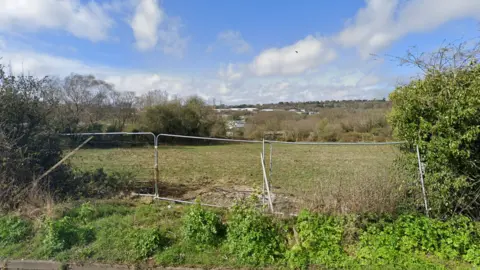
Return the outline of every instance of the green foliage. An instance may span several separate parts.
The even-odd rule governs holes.
[[[5,245],[16,243],[25,240],[32,232],[32,224],[28,221],[16,216],[6,215],[8,216],[0,216],[0,246]]]
[[[214,212],[203,208],[200,204],[196,204],[189,208],[185,214],[183,220],[183,225],[182,229],[183,235],[186,241],[195,245],[201,248],[205,246],[210,246],[219,244],[219,243],[224,236],[225,231],[225,227],[222,223],[220,216]]]
[[[232,207],[227,224],[227,237],[226,246],[229,252],[235,256],[239,263],[253,265],[257,266],[274,264],[278,262],[282,259],[285,248],[285,238],[276,222],[270,217],[266,215],[260,210],[256,208],[257,198],[252,196],[249,200],[238,204]]]
[[[52,81],[47,78],[43,79],[38,79],[28,76],[7,76],[3,71],[3,66],[0,65],[0,187],[0,208],[9,209],[18,207],[20,203],[25,203],[25,194],[24,189],[30,187],[35,175],[39,176],[61,159],[62,154],[56,130],[53,112],[58,103],[52,96]],[[36,185],[38,194],[44,188],[48,188],[49,178],[58,180],[49,182],[53,188],[68,176],[68,167],[60,166],[50,174],[48,178]]]
[[[156,133],[163,133],[187,135],[200,136],[225,136],[226,131],[224,121],[201,99],[195,96],[186,99],[185,101],[178,100],[178,99],[148,108],[145,113],[143,121],[146,129]]]
[[[393,222],[387,222],[383,221],[370,225],[364,233],[360,236],[359,246],[357,257],[360,263],[364,265],[386,265],[396,261],[400,261],[407,265],[414,263],[423,263],[424,261],[414,254],[434,255],[441,259],[461,259],[463,255],[472,260],[475,253],[475,245],[480,239],[479,231],[475,227],[473,222],[469,219],[465,217],[458,217],[445,221],[441,221],[424,217],[405,215],[400,217]]]
[[[296,222],[295,229],[298,235],[294,235],[296,243],[286,253],[287,260],[290,266],[294,268],[303,268],[307,269],[310,265],[315,265],[330,268],[335,267],[345,267],[350,263],[350,259],[344,251],[341,244],[343,233],[343,225],[340,218],[311,213],[307,211],[302,211],[299,215]]]
[[[127,237],[133,240],[133,244],[135,252],[135,259],[138,260],[145,259],[149,257],[158,249],[163,247],[167,245],[168,240],[165,236],[159,229],[155,228],[135,228],[129,233],[131,234]]]
[[[413,145],[418,144],[422,154],[423,161],[426,165],[425,180],[429,202],[433,215],[441,217],[458,213],[468,214],[473,217],[480,217],[480,204],[478,198],[480,167],[480,65],[473,61],[469,66],[442,70],[429,69],[424,78],[413,81],[406,85],[399,87],[389,95],[393,105],[389,120],[397,137],[408,141],[411,150],[415,150]]]
[[[480,266],[480,244],[475,244],[469,248],[464,256],[463,255],[464,260],[477,266]]]
[[[84,224],[79,224],[79,220],[66,216],[58,220],[47,219],[45,223],[44,237],[42,243],[44,247],[44,254],[47,256],[51,256],[57,253],[71,248],[76,245],[84,245],[91,242],[95,237],[93,229],[91,226]]]
[[[89,222],[93,219],[94,207],[88,202],[81,205],[78,212],[78,216],[74,217],[69,216],[65,216],[58,220],[47,219],[45,223],[43,243],[45,255],[50,256],[54,255],[56,253],[69,249],[74,246],[79,246],[87,244],[91,242],[95,239],[94,229]]]

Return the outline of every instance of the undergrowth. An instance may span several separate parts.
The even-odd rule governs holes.
[[[265,209],[256,207],[256,199],[236,203],[229,211],[215,211],[197,204],[190,207],[176,205],[172,207],[164,204],[141,204],[116,202],[86,203],[71,207],[64,207],[51,217],[32,221],[15,216],[8,215],[0,217],[0,256],[8,258],[48,258],[63,261],[149,264],[153,262],[158,265],[170,266],[235,267],[266,267],[300,269],[444,269],[467,269],[480,264],[480,227],[467,217],[456,217],[444,221],[415,215],[402,215],[395,217],[369,215],[343,216],[325,215],[302,211],[298,217],[280,219],[265,213]]]

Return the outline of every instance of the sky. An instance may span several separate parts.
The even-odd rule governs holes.
[[[134,91],[139,95],[156,88],[181,97],[197,95],[207,100],[225,104],[243,104],[274,103],[282,101],[300,101],[385,98],[400,82],[407,81],[418,73],[416,69],[399,65],[394,56],[402,56],[414,45],[418,51],[433,51],[447,41],[480,37],[480,0],[353,0],[331,1],[305,0],[296,1],[278,0],[39,0],[0,0],[0,63],[7,66],[15,74],[64,77],[72,73],[91,74],[112,84],[120,91]]]

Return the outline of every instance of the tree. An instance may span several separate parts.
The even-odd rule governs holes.
[[[103,106],[106,101],[109,92],[113,90],[113,86],[105,81],[97,79],[92,75],[85,75],[73,74],[64,78],[63,93],[63,101],[73,118],[78,120],[80,122],[86,122],[93,123],[101,119],[105,112]]]
[[[51,88],[53,84],[50,78],[37,79],[29,76],[8,76],[2,71],[4,67],[0,66],[0,188],[0,208],[9,208],[16,207],[19,203],[24,201],[24,190],[34,184],[38,186],[37,192],[47,185],[54,186],[62,182],[68,170],[64,167],[59,168],[50,174],[50,178],[40,183],[34,183],[35,178],[55,164],[62,156],[59,142],[56,132],[55,121],[51,121],[60,101],[55,97]]]
[[[158,105],[164,104],[169,101],[168,100],[168,94],[166,91],[158,90],[154,90],[148,92],[144,94],[139,98],[139,102],[138,104],[140,108],[146,108]]]
[[[198,136],[224,136],[226,131],[222,120],[214,111],[211,106],[208,106],[205,101],[198,97],[188,97],[185,101],[178,99],[174,99],[163,104],[147,108],[143,120],[146,129],[156,133],[163,133]]]
[[[135,92],[123,92],[111,91],[112,107],[112,118],[114,122],[114,126],[116,126],[119,130],[123,130],[127,121],[134,118],[136,110],[135,106],[137,101],[137,96],[136,98]]]
[[[443,216],[458,213],[467,214],[476,218],[480,217],[480,64],[478,64],[479,48],[479,43],[469,48],[464,43],[460,45],[449,45],[432,54],[423,54],[417,55],[409,52],[406,57],[401,59],[401,63],[415,65],[424,72],[423,77],[413,80],[408,84],[397,87],[389,96],[392,103],[392,110],[389,116],[389,120],[396,136],[407,141],[412,150],[417,143],[421,151],[423,159],[426,164],[425,181],[429,203],[433,214],[437,216]]]

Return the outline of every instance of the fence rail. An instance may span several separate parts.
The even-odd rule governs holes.
[[[240,194],[250,194],[254,192],[253,186],[263,186],[262,198],[265,206],[267,193],[271,193],[274,208],[283,210],[300,201],[303,207],[321,203],[326,207],[334,208],[348,200],[350,209],[371,208],[357,205],[373,203],[380,205],[375,198],[381,196],[385,198],[392,196],[392,186],[387,186],[384,181],[391,181],[397,177],[396,173],[388,172],[391,162],[399,150],[394,146],[406,143],[401,141],[387,142],[290,142],[271,140],[250,140],[208,137],[146,132],[85,132],[61,134],[65,136],[108,136],[107,141],[115,136],[134,135],[153,136],[153,152],[147,149],[114,147],[115,150],[96,151],[91,149],[79,154],[78,164],[91,168],[98,165],[114,171],[132,170],[138,179],[154,179],[153,194],[138,193],[157,199],[178,202],[190,201],[196,196],[184,195],[189,193],[200,194],[195,189],[210,192],[212,188],[217,188],[215,196],[210,195],[210,201],[206,200],[206,205],[232,204],[229,200]],[[160,137],[167,137],[197,140],[231,142],[231,144],[193,148],[183,146],[170,148],[161,147],[161,159],[159,153],[159,141]],[[227,187],[234,195],[224,193],[225,197],[217,198],[220,188]],[[270,154],[265,153],[265,143],[270,145]],[[385,199],[386,204],[395,205],[391,200]],[[258,161],[258,151],[262,156],[261,164]],[[184,189],[184,193],[176,193],[176,189]],[[359,196],[372,199],[360,201]],[[273,156],[272,155],[274,145],[278,145]],[[208,179],[206,184],[201,182],[203,178]],[[352,147],[335,148],[343,145]],[[312,147],[294,147],[303,145]],[[153,158],[151,167],[149,158]]]

